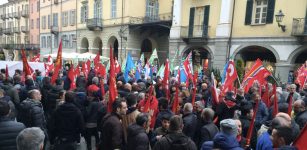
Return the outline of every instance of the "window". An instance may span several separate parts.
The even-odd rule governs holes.
[[[48,16],[48,29],[50,29],[51,23],[51,19],[49,14]]]
[[[116,0],[112,0],[111,5],[111,18],[116,18]]]
[[[65,26],[68,26],[68,11],[65,11]]]
[[[45,3],[45,0],[43,0],[43,3]]]
[[[44,25],[43,28],[46,29],[46,16],[43,16],[44,21],[43,19],[44,24],[42,25]]]
[[[71,41],[76,38],[75,34],[73,34],[72,33],[71,38],[72,36]],[[76,42],[72,42],[72,47],[76,47]]]
[[[37,44],[41,43],[40,42],[39,39],[40,39],[38,34],[37,36]]]
[[[71,35],[69,35],[67,41],[68,39],[67,46],[67,47],[71,47]]]
[[[47,46],[48,48],[51,47],[51,36],[48,36],[47,39]]]
[[[34,27],[34,21],[35,20],[31,19],[31,29],[35,28]]]
[[[71,15],[71,25],[75,25],[75,10],[76,9],[72,10]]]
[[[58,46],[58,36],[54,36],[54,48],[57,48]]]
[[[40,1],[38,1],[37,4],[37,12],[40,11]]]
[[[88,6],[84,6],[84,22],[87,22],[88,14]]]
[[[267,9],[268,0],[258,0],[256,1],[255,14],[254,23],[257,24],[262,24],[266,23]]]
[[[53,26],[58,26],[58,13],[53,13],[53,22],[52,20]]]
[[[66,47],[66,43],[68,42],[65,41],[63,42],[62,43],[62,47]],[[62,38],[62,40],[67,40],[66,35],[63,35]]]
[[[149,7],[148,5],[149,11],[149,17],[153,17],[154,13],[154,2],[150,2],[149,0]]]
[[[33,13],[33,2],[31,5],[31,13]]]
[[[33,35],[31,35],[31,44],[33,44]]]
[[[46,47],[46,37],[44,36],[42,36],[41,42],[41,46],[42,48]]]
[[[197,9],[196,7],[195,14],[195,18],[194,23],[195,21],[194,26],[195,24],[194,28],[195,26],[194,30],[195,28],[194,33],[195,31],[194,35],[197,37],[201,37],[203,32],[203,27],[204,11],[204,7],[198,7]]]

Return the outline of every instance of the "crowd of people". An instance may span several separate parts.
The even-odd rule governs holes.
[[[156,150],[209,150],[213,149],[230,150],[252,149],[257,150],[271,150],[275,149],[284,150],[297,150],[295,146],[291,145],[307,122],[307,113],[306,109],[307,97],[307,83],[302,91],[298,91],[296,85],[284,83],[275,89],[269,83],[259,91],[260,85],[256,80],[246,93],[243,88],[237,89],[237,93],[229,92],[225,95],[221,94],[222,84],[218,84],[217,89],[219,96],[219,103],[216,107],[212,101],[211,82],[205,74],[197,79],[197,85],[187,87],[185,82],[178,83],[175,77],[169,77],[169,98],[166,98],[167,93],[163,86],[161,77],[155,75],[145,78],[144,74],[136,82],[133,74],[129,72],[129,79],[127,83],[122,72],[116,73],[116,85],[118,98],[113,101],[112,106],[108,106],[109,98],[109,74],[105,79],[98,73],[91,71],[87,77],[82,73],[77,77],[75,90],[70,88],[71,81],[67,76],[67,70],[64,71],[52,86],[50,77],[42,77],[42,73],[38,69],[33,76],[27,75],[22,83],[22,75],[21,70],[16,70],[13,77],[7,77],[3,68],[0,74],[0,149],[7,150],[39,150],[46,149],[46,143],[50,141],[50,149],[57,150],[76,150],[80,144],[81,138],[85,139],[88,150],[96,149],[103,150],[147,150],[151,149]],[[277,96],[279,114],[273,117],[273,105],[269,109],[261,98],[265,90],[269,90],[269,96],[272,101]],[[255,119],[251,139],[246,139],[251,122],[255,114]],[[172,112],[173,103],[178,93],[179,112]],[[287,113],[291,97],[293,109],[290,117]],[[150,103],[148,110],[143,110],[149,99]],[[196,91],[194,106],[192,102],[194,90]],[[250,140],[250,145],[245,145],[245,140]],[[256,104],[258,104],[258,111],[254,114]],[[91,143],[94,136],[95,145]],[[108,107],[113,110],[108,113]]]

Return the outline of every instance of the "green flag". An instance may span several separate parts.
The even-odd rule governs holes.
[[[76,66],[77,67],[79,63],[78,59],[78,55],[76,55],[74,62],[73,66],[74,64],[74,70],[76,70]]]
[[[122,63],[121,68],[121,72],[124,72],[126,67],[126,59],[124,59],[124,61]]]
[[[141,56],[140,61],[141,59],[142,65],[143,67],[145,65],[144,58],[144,52]]]
[[[91,67],[94,68],[95,67],[93,61],[91,59],[91,55],[90,58],[89,58],[91,63]]]
[[[198,70],[198,74],[200,74],[202,69],[202,68],[201,64]]]
[[[162,71],[164,68],[164,64],[162,64],[157,74],[157,76],[161,76],[160,77],[162,76],[160,75]]]
[[[158,57],[156,49],[155,49],[152,54],[149,60],[148,59],[149,65],[153,64],[154,59],[158,59]]]
[[[133,72],[136,72],[136,69],[138,64],[137,63],[138,61],[135,62],[135,67],[133,68]]]
[[[106,68],[106,72],[107,74],[110,66],[110,60],[109,60],[107,65]]]
[[[175,57],[171,60],[170,71],[173,72],[174,72],[174,68],[173,64],[179,49],[178,48],[174,56]]]

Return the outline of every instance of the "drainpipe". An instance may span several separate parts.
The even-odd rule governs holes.
[[[230,56],[230,51],[232,43],[232,38],[233,24],[234,17],[235,5],[236,0],[234,0],[233,5],[232,19],[231,23],[231,27],[230,34],[228,42],[228,56],[226,62],[229,60]]]

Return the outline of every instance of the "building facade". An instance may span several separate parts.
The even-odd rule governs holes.
[[[170,32],[169,47],[169,57],[172,58],[178,48],[178,53],[181,58],[186,57],[188,53],[192,51],[194,68],[198,68],[200,64],[209,68],[216,67],[222,70],[227,61],[230,57],[237,59],[241,57],[244,61],[246,67],[251,67],[252,61],[258,59],[270,61],[269,69],[275,70],[276,74],[280,74],[282,81],[287,82],[297,67],[306,61],[307,47],[306,41],[307,31],[306,21],[307,13],[307,1],[303,0],[299,0],[295,2],[288,0],[217,0],[200,1],[180,0],[174,0],[173,19],[173,25]],[[280,10],[284,15],[283,20],[278,23],[275,16]],[[285,25],[284,32],[279,25]],[[179,58],[175,62],[177,65],[181,62]]]
[[[29,41],[28,46],[25,47],[25,49],[30,50],[30,58],[36,57],[39,54],[40,50],[40,0],[30,0],[29,3],[30,10],[29,11]]]

